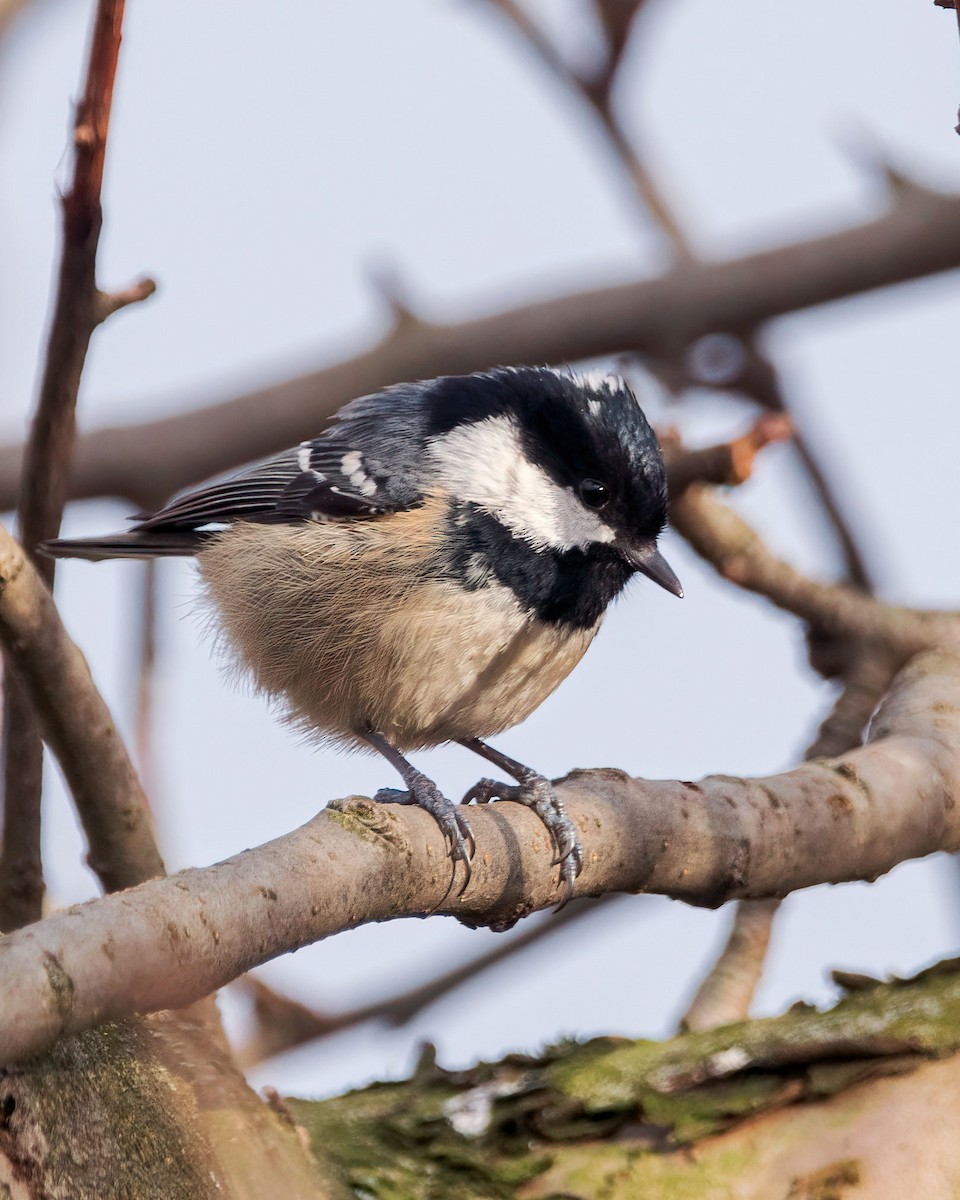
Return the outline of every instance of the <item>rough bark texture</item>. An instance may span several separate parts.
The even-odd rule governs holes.
[[[830,1200],[954,1200],[960,1189],[960,1163],[955,1152],[960,1129],[960,979],[955,960],[905,982],[883,984],[850,977],[857,989],[826,1014],[801,1006],[782,1016],[681,1036],[663,1044],[606,1039],[557,1047],[538,1058],[519,1056],[450,1074],[428,1063],[408,1083],[380,1085],[321,1103],[290,1102],[315,1143],[331,1151],[356,1193],[384,1200],[458,1200],[561,1196],[568,1200]]]

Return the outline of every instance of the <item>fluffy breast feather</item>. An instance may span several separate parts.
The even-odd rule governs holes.
[[[578,630],[543,623],[521,608],[511,590],[495,582],[469,592],[448,577],[443,536],[448,508],[446,497],[438,496],[416,509],[372,520],[284,526],[234,525],[203,550],[198,559],[209,598],[218,611],[234,660],[263,691],[280,699],[292,721],[324,740],[359,742],[365,729],[376,728],[403,750],[474,736],[487,738],[525,719],[556,687],[585,653],[599,625]]]

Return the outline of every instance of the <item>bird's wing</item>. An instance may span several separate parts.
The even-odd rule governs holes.
[[[286,524],[337,519],[367,519],[420,506],[429,487],[431,467],[425,457],[426,425],[421,385],[400,385],[353,401],[338,413],[333,427],[320,437],[178,494],[156,512],[138,514],[128,531],[91,538],[59,539],[43,543],[40,550],[53,557],[76,557],[94,560],[114,558],[141,558],[194,555],[219,531],[235,523]]]
[[[179,494],[156,512],[139,518],[133,530],[199,530],[209,526],[223,526],[240,520],[261,523],[292,523],[333,518],[368,517],[415,506],[422,498],[405,479],[392,474],[378,461],[371,461],[338,430],[245,468],[235,474]]]

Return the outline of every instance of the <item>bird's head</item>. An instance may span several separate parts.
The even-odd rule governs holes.
[[[504,368],[472,376],[439,378],[432,386],[427,447],[439,479],[457,501],[478,507],[537,550],[578,550],[601,559],[618,558],[632,571],[639,571],[678,597],[683,594],[678,580],[656,546],[667,519],[667,485],[663,458],[654,433],[630,388],[620,378],[583,376],[545,368]]]

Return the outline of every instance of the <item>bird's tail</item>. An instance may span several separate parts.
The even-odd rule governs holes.
[[[45,555],[55,558],[76,558],[94,561],[113,559],[144,559],[173,556],[190,556],[196,554],[206,539],[203,533],[190,530],[134,529],[104,536],[73,539],[57,539],[40,543],[39,550]]]

